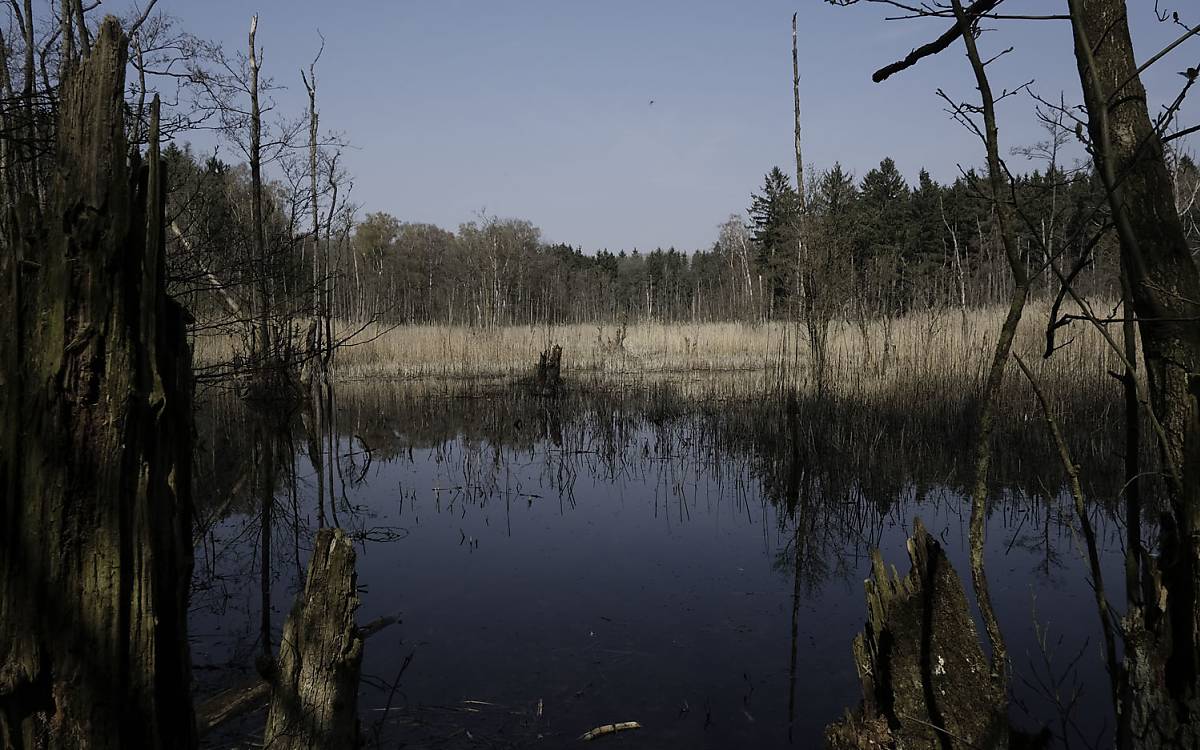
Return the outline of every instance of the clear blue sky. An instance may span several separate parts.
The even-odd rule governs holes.
[[[318,70],[322,127],[343,131],[355,147],[344,159],[355,179],[354,196],[365,211],[388,211],[403,220],[431,222],[452,229],[485,209],[489,215],[526,218],[542,228],[546,238],[593,250],[668,247],[691,250],[710,246],[722,219],[744,210],[766,171],[776,164],[793,173],[790,15],[799,11],[805,163],[820,169],[839,161],[859,176],[889,155],[912,182],[922,166],[940,180],[953,179],[957,166],[982,162],[981,144],[945,115],[936,88],[962,99],[975,93],[961,43],[883,84],[871,83],[870,73],[944,31],[947,21],[886,22],[877,6],[832,7],[820,0],[636,0],[510,0],[399,0],[393,2],[282,0],[161,0],[159,7],[201,36],[244,49],[249,16],[257,11],[265,73],[289,89],[274,96],[279,110],[301,115],[306,104],[299,74],[319,46],[318,28],[328,42]],[[998,22],[982,43],[985,51],[1016,50],[991,67],[996,89],[1034,79],[1034,89],[1048,98],[1080,99],[1066,22]],[[1147,80],[1153,105],[1171,100],[1184,80],[1174,73],[1200,63],[1200,39],[1192,39],[1155,68]],[[1182,31],[1153,18],[1153,0],[1129,0],[1138,54],[1144,59]],[[1029,97],[1021,95],[1003,103],[1002,138],[1007,148],[1041,139]],[[1008,0],[1005,9],[1065,13],[1066,0]],[[1192,23],[1200,22],[1193,0],[1162,0]],[[1196,124],[1200,107],[1186,108],[1183,125]]]

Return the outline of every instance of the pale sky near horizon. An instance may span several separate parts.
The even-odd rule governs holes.
[[[355,147],[344,156],[362,212],[386,211],[405,221],[431,222],[452,230],[480,213],[528,219],[541,228],[545,239],[594,250],[669,247],[690,251],[711,246],[720,223],[733,212],[742,214],[772,165],[794,174],[790,17],[798,11],[805,165],[824,170],[838,160],[858,177],[890,155],[911,183],[923,166],[942,182],[983,161],[982,144],[945,114],[938,87],[960,100],[975,93],[961,43],[880,85],[870,82],[871,73],[946,30],[946,20],[886,22],[879,6],[832,7],[821,0],[663,0],[580,2],[565,0],[398,0],[394,2],[283,0],[160,0],[159,9],[180,19],[185,29],[233,49],[244,49],[250,14],[258,13],[264,73],[288,89],[274,94],[277,109],[299,117],[307,105],[299,72],[326,38],[318,73],[322,127],[342,131]],[[994,88],[1014,87],[1033,79],[1033,90],[1050,99],[1080,100],[1068,23],[1002,21],[981,42],[985,55],[1016,48],[989,68]],[[1185,81],[1175,73],[1200,64],[1200,37],[1193,37],[1151,70],[1146,79],[1153,107],[1168,104]],[[1182,28],[1155,22],[1153,0],[1129,0],[1136,52],[1142,60],[1182,34]],[[1034,120],[1032,99],[1022,93],[1003,102],[1001,137],[1006,149],[1045,138]],[[1063,13],[1066,0],[1007,0],[1006,12]],[[1160,0],[1160,7],[1200,24],[1194,0]],[[1182,127],[1200,122],[1200,107],[1191,102],[1183,111]],[[1021,157],[1010,157],[1015,167],[1028,168]]]

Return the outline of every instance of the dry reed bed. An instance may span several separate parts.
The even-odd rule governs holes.
[[[564,375],[592,381],[620,381],[650,375],[742,373],[738,380],[752,390],[781,385],[811,386],[808,347],[802,328],[785,322],[758,324],[730,322],[697,324],[645,322],[627,325],[622,336],[614,325],[511,326],[488,329],[426,325],[367,326],[335,358],[336,377],[341,381],[372,379],[511,379],[529,375],[539,353],[556,342],[564,348]],[[828,343],[828,380],[832,391],[861,396],[890,392],[904,383],[955,387],[973,392],[982,382],[1002,320],[1003,309],[995,307],[969,311],[965,319],[956,312],[922,312],[892,320],[889,327],[882,321],[873,321],[864,332],[847,321],[833,324]],[[1118,358],[1091,326],[1078,322],[1060,332],[1059,343],[1071,342],[1047,360],[1042,359],[1048,310],[1035,304],[1026,312],[1014,348],[1052,388],[1068,384],[1090,394],[1108,391],[1111,380],[1107,373],[1121,369]],[[203,336],[196,339],[196,361],[203,365],[230,360],[235,352],[234,337]],[[346,334],[360,327],[340,324]]]

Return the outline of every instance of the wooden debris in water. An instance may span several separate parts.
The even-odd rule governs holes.
[[[603,725],[595,728],[581,735],[579,739],[583,741],[590,741],[599,737],[623,731],[643,728],[641,724],[635,721],[628,721],[619,723]]]

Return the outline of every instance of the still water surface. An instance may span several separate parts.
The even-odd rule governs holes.
[[[333,515],[357,539],[361,622],[396,614],[403,620],[366,641],[360,709],[366,738],[384,747],[559,747],[600,724],[637,720],[643,728],[601,740],[622,747],[815,747],[825,726],[861,698],[849,646],[864,620],[863,583],[874,547],[902,572],[908,568],[904,542],[918,516],[941,542],[966,582],[968,508],[955,466],[878,470],[888,481],[862,475],[884,448],[864,441],[857,450],[792,451],[782,404],[678,403],[668,410],[628,401],[559,404],[501,393],[340,400]],[[1071,742],[1094,741],[1111,726],[1095,611],[1066,499],[1044,489],[1062,480],[1048,462],[1036,490],[1000,482],[988,524],[987,565],[1014,669],[1012,718],[1019,726],[1064,725],[1054,701],[1073,702]],[[191,627],[198,682],[203,690],[237,681],[260,647],[261,512],[248,497],[224,509],[198,544]],[[275,643],[294,594],[318,518],[316,473],[300,428],[282,441],[285,469],[273,508],[270,600]],[[248,453],[239,416],[210,414],[205,441],[213,486],[236,497]],[[1095,508],[1111,596],[1120,601],[1119,531]],[[923,451],[919,433],[909,450]]]

